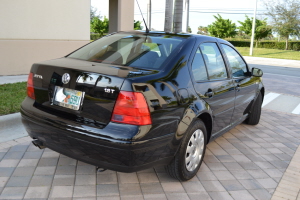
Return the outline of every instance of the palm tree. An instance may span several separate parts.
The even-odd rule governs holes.
[[[183,8],[183,1],[185,0],[175,0],[174,13],[174,23],[173,21],[174,32],[182,32],[182,24]]]

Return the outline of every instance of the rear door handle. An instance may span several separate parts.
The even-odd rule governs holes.
[[[210,92],[206,92],[205,95],[210,98],[211,97],[215,94],[214,93],[213,91],[208,91]]]
[[[237,85],[235,88],[238,93],[240,90],[240,85]]]

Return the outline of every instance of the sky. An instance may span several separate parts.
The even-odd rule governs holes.
[[[224,19],[229,19],[233,21],[237,26],[241,26],[238,21],[245,21],[245,13],[250,17],[254,17],[253,16],[255,5],[256,0],[190,0],[190,6],[189,25],[192,29],[192,33],[197,33],[198,26],[207,26],[215,21],[214,15],[220,14]],[[152,10],[151,27],[155,29],[160,31],[164,30],[165,4],[165,0],[152,0]],[[91,0],[91,6],[97,9],[101,16],[108,16],[108,0]],[[262,0],[257,0],[257,18],[262,19],[267,18],[263,14],[266,10],[262,3]],[[143,14],[146,21],[147,21],[147,6],[148,0],[138,0]],[[137,20],[142,21],[141,15],[135,0],[134,19]],[[143,23],[142,22],[142,26],[145,27]]]

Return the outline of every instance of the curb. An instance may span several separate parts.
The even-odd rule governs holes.
[[[0,76],[0,85],[5,84],[12,83],[23,82],[27,82],[28,76],[29,75],[12,75],[10,76]]]
[[[23,137],[28,136],[27,132],[24,127],[21,121],[21,114],[19,113],[13,113],[15,114],[11,114],[0,116],[0,143],[1,143],[13,140],[19,138]]]

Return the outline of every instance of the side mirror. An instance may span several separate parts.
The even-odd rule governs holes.
[[[263,71],[261,69],[257,68],[252,68],[252,75],[256,77],[262,77],[263,75]]]

